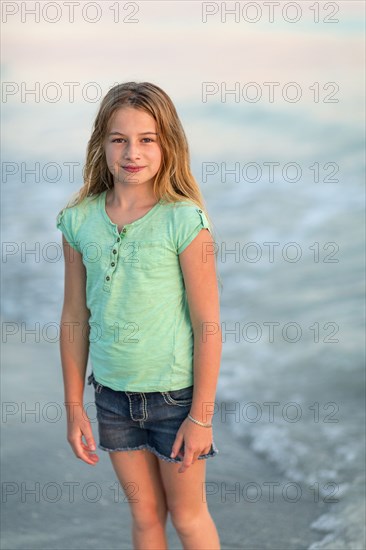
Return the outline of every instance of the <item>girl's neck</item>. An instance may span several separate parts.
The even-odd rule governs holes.
[[[141,188],[137,189],[130,186],[122,189],[115,186],[113,188],[107,191],[106,198],[106,204],[112,208],[124,211],[132,211],[141,208],[148,208],[154,206],[158,201],[151,190],[147,190],[146,188]]]

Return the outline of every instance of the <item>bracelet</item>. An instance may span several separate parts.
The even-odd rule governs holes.
[[[203,423],[195,419],[189,414],[188,413],[188,418],[193,422],[203,427],[209,428],[213,426],[211,425],[213,424]]]

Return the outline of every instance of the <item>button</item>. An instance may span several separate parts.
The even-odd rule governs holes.
[[[117,252],[117,250],[115,249],[113,249],[113,254],[116,254]]]
[[[112,261],[111,266],[114,267],[115,265],[114,261],[113,263]]]
[[[198,211],[201,213],[202,213],[202,210],[199,209]]]
[[[123,230],[123,234],[124,233],[127,231],[125,227]]]
[[[108,277],[107,275],[106,280],[109,281],[110,279],[109,275]]]
[[[121,239],[119,238],[117,238],[117,242],[120,242]]]

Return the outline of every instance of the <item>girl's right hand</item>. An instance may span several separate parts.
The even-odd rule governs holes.
[[[90,421],[82,405],[72,404],[72,415],[69,410],[67,425],[67,439],[71,446],[76,457],[91,465],[96,465],[100,458],[95,453],[96,447],[91,427]],[[87,444],[82,441],[83,436]]]

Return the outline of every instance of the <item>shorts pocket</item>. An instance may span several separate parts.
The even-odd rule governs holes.
[[[192,404],[193,394],[193,385],[191,386],[177,390],[172,390],[165,392],[161,392],[163,396],[166,403],[173,406],[189,406]]]

